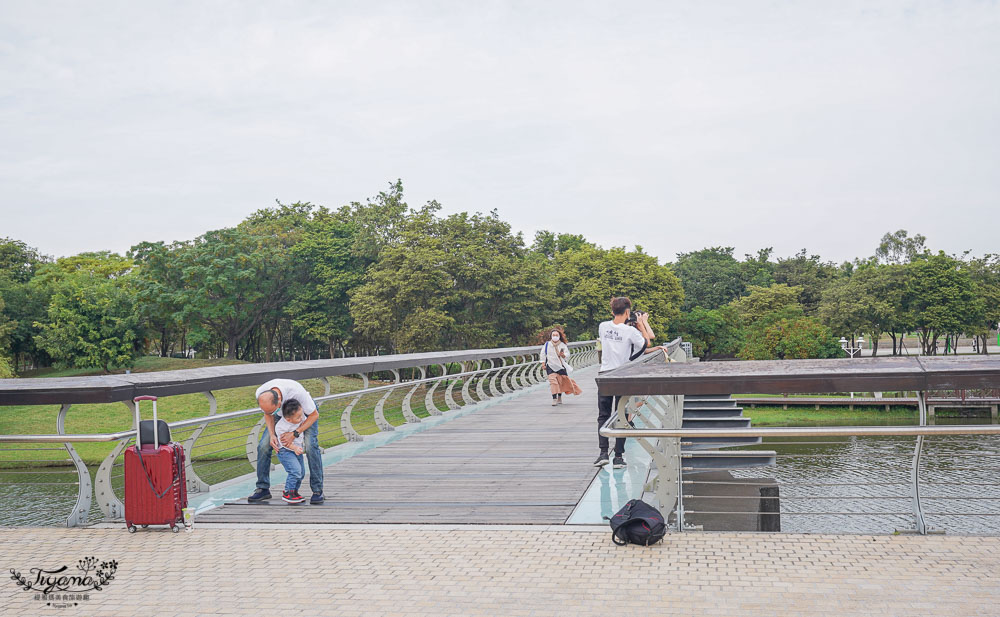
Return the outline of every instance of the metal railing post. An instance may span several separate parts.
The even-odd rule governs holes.
[[[376,424],[381,431],[395,431],[395,426],[388,422],[384,415],[384,406],[386,401],[393,393],[395,389],[388,389],[382,396],[376,404],[374,412],[375,420]],[[390,369],[394,377],[394,384],[400,384],[400,375],[397,369]]]
[[[488,373],[489,372],[477,375],[476,382],[476,392],[478,397],[481,401],[489,398],[484,389],[484,382],[487,377]],[[491,360],[483,358],[477,361],[477,370],[482,370],[483,363],[489,362],[490,367],[488,368],[492,369],[493,364]]]
[[[68,452],[76,470],[78,478],[78,488],[77,499],[73,509],[67,518],[66,526],[71,527],[81,526],[87,523],[92,500],[92,486],[89,472],[85,464],[70,442],[64,442],[64,446]],[[65,417],[72,404],[62,404],[57,417],[57,433],[65,436]]]
[[[411,402],[412,396],[422,384],[417,383],[406,394],[402,402],[402,412],[407,423],[418,423],[422,420],[412,411]],[[426,369],[422,366],[415,367],[420,373],[420,380],[426,379]]]
[[[210,485],[205,482],[198,476],[193,467],[193,449],[196,441],[208,425],[207,421],[197,427],[185,441],[183,447],[187,455],[185,458],[185,471],[187,482],[187,490],[192,493],[199,492],[206,492],[210,491]],[[210,390],[202,393],[208,400],[210,405],[209,416],[214,416],[217,411],[217,401],[214,395]]]
[[[437,416],[442,415],[442,411],[438,409],[434,401],[434,393],[436,389],[444,380],[444,375],[441,378],[433,382],[427,390],[425,397],[425,407],[429,414],[433,416]]]
[[[454,398],[453,393],[454,388],[457,384],[457,379],[452,379],[448,380],[448,384],[445,390],[445,402],[448,407],[448,411],[460,409],[461,407]],[[446,364],[441,364],[443,374],[446,378],[448,374],[448,368]]]
[[[101,463],[95,476],[94,490],[98,505],[106,518],[124,518],[124,505],[114,492],[111,474],[117,459],[128,445],[131,438],[122,438],[118,443]],[[129,410],[130,426],[133,431],[138,428],[135,424],[134,401],[121,401]]]
[[[345,407],[341,414],[341,426],[342,434],[350,441],[363,441],[363,436],[358,433],[353,426],[351,418],[351,414],[356,404],[360,401],[364,394],[360,393]],[[368,376],[364,373],[357,374],[363,379],[363,389],[367,389],[369,384]]]
[[[911,469],[911,483],[910,487],[912,504],[916,532],[923,535],[928,533],[920,496],[919,471],[924,435],[917,435]],[[927,418],[926,392],[920,390],[918,394],[919,420],[920,426],[927,426]]]

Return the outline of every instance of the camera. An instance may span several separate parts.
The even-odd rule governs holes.
[[[624,323],[633,327],[637,327],[637,322],[638,318],[646,313],[642,311],[633,309],[629,312],[631,313]]]

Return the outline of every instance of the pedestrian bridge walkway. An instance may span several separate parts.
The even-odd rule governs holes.
[[[564,404],[552,407],[547,384],[536,385],[500,402],[487,402],[472,410],[451,412],[459,417],[442,416],[442,422],[418,432],[342,459],[337,452],[329,453],[338,460],[326,466],[324,480],[325,504],[292,506],[280,501],[280,482],[272,486],[273,499],[263,504],[248,504],[245,499],[232,500],[219,507],[201,510],[198,515],[199,522],[242,523],[467,523],[565,524],[598,472],[592,464],[597,452],[596,366],[573,372],[584,393],[579,396],[564,395]],[[637,458],[633,472],[645,479],[647,467]],[[249,494],[253,488],[252,480],[239,487]],[[272,480],[283,477],[279,465],[272,474]],[[302,495],[308,495],[308,480],[302,484]],[[615,470],[620,477],[626,470]]]

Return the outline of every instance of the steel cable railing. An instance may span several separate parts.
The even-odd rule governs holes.
[[[319,407],[319,437],[321,448],[328,448],[371,435],[501,397],[545,381],[534,348],[515,348],[458,352],[295,363],[291,373],[312,372],[303,381]],[[12,501],[4,497],[36,489],[39,483],[20,481],[16,477],[35,478],[43,474],[75,474],[78,482],[61,482],[61,486],[76,486],[75,496],[65,491],[36,503],[34,508],[54,511],[75,498],[66,521],[69,526],[85,524],[95,518],[115,519],[123,516],[123,452],[134,440],[135,428],[111,433],[71,434],[64,430],[64,421],[73,404],[64,402],[59,409],[57,434],[0,436],[0,504]],[[210,407],[208,415],[169,422],[174,441],[185,443],[189,492],[211,491],[215,485],[254,475],[257,451],[264,424],[259,407],[218,413],[215,392],[203,390]],[[108,443],[111,447],[95,470],[76,453],[76,444]],[[570,344],[573,362],[585,367],[597,361],[596,345],[591,341]],[[13,380],[30,383],[27,395],[15,387],[20,404],[51,404],[52,393],[44,388],[36,395],[29,393],[39,380]],[[170,393],[197,394],[197,383],[210,383],[203,379],[192,379],[191,385],[171,379],[166,387]],[[44,458],[37,449],[9,446],[29,444],[61,444],[46,450],[66,452],[68,458]],[[0,524],[19,524],[24,515],[20,508],[16,514],[0,505]],[[267,374],[268,365],[258,365],[259,382],[290,375],[286,369]],[[237,370],[233,379],[245,388],[245,379]],[[103,386],[103,378],[94,378],[95,390]],[[119,399],[123,404],[132,412],[131,399]],[[115,384],[108,386],[109,396],[116,396]],[[79,396],[69,387],[67,399]],[[348,387],[345,391],[334,392],[334,377],[338,388]],[[62,465],[57,472],[44,466]],[[332,377],[316,375],[327,370]],[[217,391],[219,379],[213,375]]]
[[[989,522],[1000,516],[1000,482],[990,481],[1000,475],[999,425],[928,426],[927,393],[918,391],[918,426],[833,426],[760,428],[750,426],[729,395],[702,394],[687,401],[685,395],[622,394],[616,412],[601,429],[601,435],[635,439],[652,459],[644,495],[668,514],[676,530],[744,525],[755,517],[759,529],[840,532],[846,531],[891,532],[907,527],[920,534],[932,528],[981,533],[1000,533],[1000,523]],[[649,375],[672,375],[668,368],[628,372],[618,393],[631,387],[654,392]],[[651,354],[636,362],[687,362],[674,340],[665,354]],[[745,370],[741,366],[717,365],[697,371],[716,383],[731,367],[734,374]],[[770,368],[761,372],[764,379],[779,383],[784,376]],[[982,381],[989,370],[1000,377],[997,367],[977,368],[975,379]],[[864,519],[863,523],[837,524],[837,517]],[[867,376],[864,367],[857,374]],[[787,515],[787,525],[779,523]],[[758,383],[755,392],[764,390]]]

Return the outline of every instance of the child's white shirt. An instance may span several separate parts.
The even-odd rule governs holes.
[[[275,426],[275,431],[279,444],[281,441],[281,436],[286,433],[290,433],[297,429],[302,423],[292,423],[281,417],[277,422]],[[298,437],[294,438],[292,444],[304,449],[304,434],[300,433]],[[292,449],[282,445],[282,449]]]

